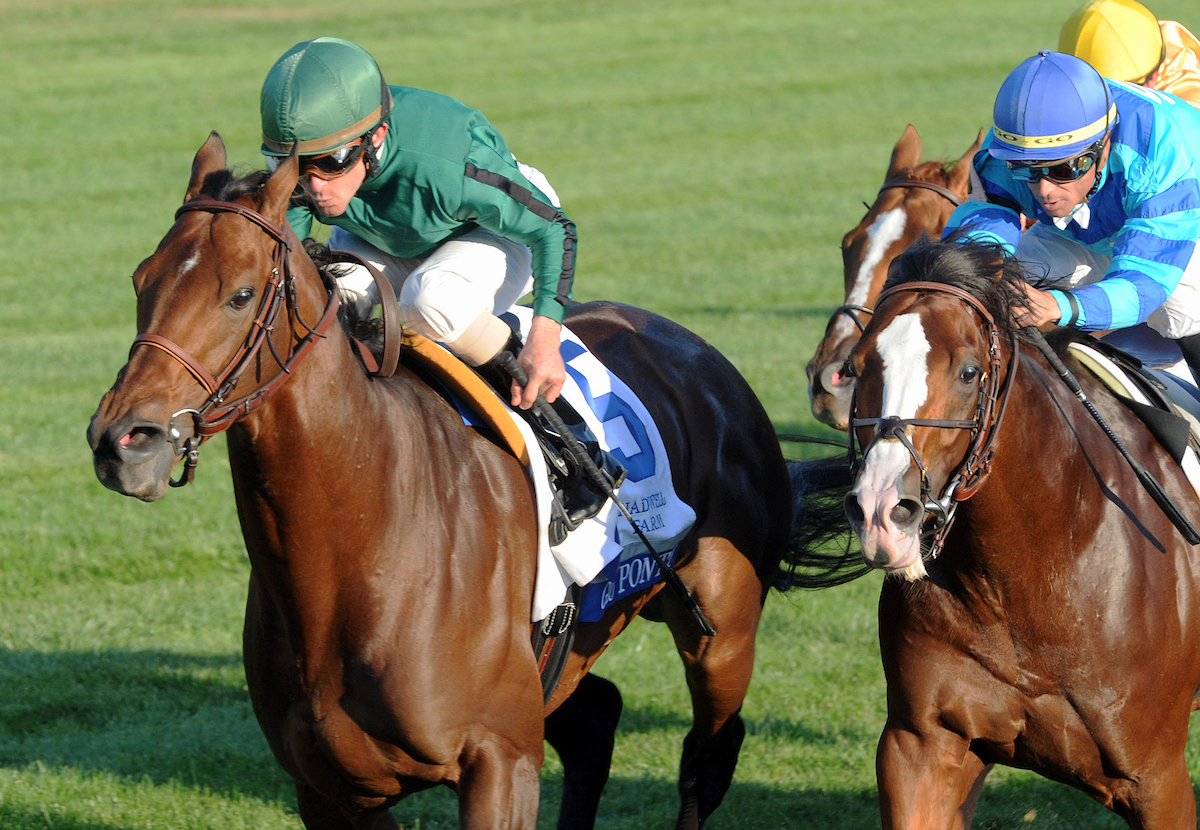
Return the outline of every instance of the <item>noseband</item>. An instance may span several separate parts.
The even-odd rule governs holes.
[[[134,339],[130,352],[142,345],[160,349],[184,366],[209,395],[199,409],[185,409],[173,415],[168,426],[168,434],[177,454],[187,456],[180,480],[170,482],[173,487],[183,486],[193,479],[200,445],[211,436],[220,433],[265,403],[287,379],[318,338],[323,338],[336,317],[339,305],[338,293],[331,289],[323,316],[315,327],[309,326],[300,316],[295,280],[288,257],[292,247],[283,230],[255,211],[236,203],[208,200],[185,203],[176,213],[176,219],[187,212],[233,213],[248,220],[263,230],[276,243],[272,255],[272,269],[256,314],[244,341],[222,370],[214,377],[194,357],[173,341],[156,334],[141,333]],[[237,385],[243,373],[259,353],[265,342],[279,369],[273,378],[250,394],[228,403],[224,401]],[[293,341],[286,359],[280,356],[270,335],[281,312],[285,306]],[[184,440],[175,422],[183,414],[191,414],[193,421],[193,434]],[[294,335],[298,326],[307,332],[301,337]]]
[[[994,444],[1003,418],[1018,365],[1019,346],[1015,333],[1011,341],[1011,354],[1002,386],[1000,379],[1002,361],[1000,332],[991,314],[973,295],[949,285],[929,282],[910,282],[881,293],[878,302],[901,292],[934,292],[950,294],[970,306],[987,328],[988,366],[981,381],[974,419],[968,420],[887,417],[855,418],[857,407],[857,384],[851,402],[849,429],[849,461],[855,476],[862,461],[879,440],[895,439],[910,453],[920,473],[922,502],[925,510],[922,535],[933,537],[925,559],[934,559],[939,555],[958,503],[967,500],[976,493],[988,473],[994,454]],[[907,433],[908,427],[922,427],[971,430],[971,442],[963,461],[947,483],[939,497],[934,497],[928,471]],[[876,426],[876,434],[860,453],[856,451],[855,427]]]
[[[953,190],[933,182],[923,181],[906,177],[902,177],[894,179],[889,179],[880,187],[879,194],[890,189],[925,189],[937,193],[950,202],[954,207],[958,207],[964,202],[964,198]],[[858,315],[862,314],[873,315],[873,309],[862,305],[850,304],[844,304],[836,308],[831,316],[835,319],[843,314],[849,317],[858,329],[860,334],[865,330],[865,325]]]

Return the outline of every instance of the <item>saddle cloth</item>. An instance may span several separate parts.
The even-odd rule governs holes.
[[[673,562],[675,548],[696,522],[696,512],[677,495],[673,486],[669,462],[661,436],[648,411],[628,386],[605,368],[573,333],[563,326],[561,350],[568,376],[561,393],[586,422],[602,446],[625,466],[628,473],[617,494],[641,530],[669,564]],[[546,466],[531,427],[504,403],[502,407],[509,423],[502,432],[518,429],[528,450],[523,458],[512,437],[501,439],[525,464],[535,492],[538,514],[538,552],[531,621],[541,621],[560,604],[572,583],[585,587],[581,619],[596,620],[612,602],[654,583],[661,577],[636,533],[610,500],[597,515],[570,533],[560,546],[550,547],[548,529],[552,496]],[[494,407],[481,421],[479,404],[465,401],[473,386],[500,400],[487,385],[473,377],[470,384],[447,383],[465,423],[476,427],[490,422]],[[517,307],[501,316],[526,339],[533,315],[531,308]]]

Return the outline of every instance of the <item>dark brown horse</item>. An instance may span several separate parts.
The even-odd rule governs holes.
[[[446,400],[404,367],[388,381],[369,377],[336,319],[336,299],[284,220],[298,174],[294,157],[273,173],[236,178],[226,170],[225,147],[215,132],[196,155],[183,207],[157,250],[135,270],[138,337],[128,362],[101,403],[88,429],[97,475],[107,487],[148,501],[159,498],[192,435],[226,428],[238,514],[252,565],[244,635],[245,668],[253,707],[276,758],[295,779],[301,818],[307,828],[395,828],[389,807],[413,792],[440,784],[456,789],[463,828],[534,828],[545,737],[563,755],[565,788],[560,827],[590,827],[607,773],[621,699],[614,686],[587,673],[608,644],[637,614],[668,623],[693,697],[694,725],[683,744],[678,828],[699,828],[729,788],[744,730],[739,713],[751,676],[760,610],[787,538],[792,512],[788,475],[770,421],[738,372],[704,341],[659,316],[607,302],[572,307],[567,322],[645,402],[662,431],[677,491],[699,516],[680,550],[678,571],[718,633],[703,636],[674,596],[650,588],[612,606],[601,621],[582,625],[555,694],[546,706],[529,638],[536,539],[533,491],[521,464],[487,435],[468,427]]]
[[[812,413],[818,421],[844,431],[854,382],[841,372],[842,365],[856,342],[886,278],[888,266],[896,256],[924,234],[937,239],[955,207],[968,197],[971,159],[982,143],[982,130],[974,143],[953,165],[935,161],[920,162],[921,140],[915,128],[909,124],[894,147],[884,183],[860,223],[843,237],[842,244],[845,301],[832,315],[824,336],[806,367]]]
[[[1196,804],[1183,752],[1200,682],[1200,600],[1197,555],[1141,486],[1123,456],[1040,354],[1016,337],[1009,314],[1021,300],[1019,267],[988,246],[927,243],[904,253],[848,363],[857,383],[853,425],[864,455],[845,507],[868,563],[887,572],[879,607],[880,644],[888,687],[888,718],[878,746],[877,768],[884,827],[929,830],[967,826],[986,770],[997,763],[1026,768],[1084,791],[1137,828],[1196,828]],[[1194,523],[1200,510],[1195,492],[1180,469],[1139,420],[1074,360],[1065,358],[1105,421]]]

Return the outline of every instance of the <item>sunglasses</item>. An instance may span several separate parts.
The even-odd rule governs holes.
[[[1013,178],[1023,183],[1033,183],[1045,178],[1060,184],[1074,182],[1090,171],[1098,160],[1098,154],[1093,149],[1072,158],[1051,164],[1035,163],[1031,164],[1009,161],[1005,163]]]
[[[366,135],[355,143],[347,144],[328,153],[312,156],[299,156],[300,178],[311,175],[326,180],[337,178],[348,173],[368,147]],[[283,157],[266,156],[266,168],[271,172],[276,171]]]

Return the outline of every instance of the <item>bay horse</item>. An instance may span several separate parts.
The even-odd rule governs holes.
[[[1026,768],[1083,791],[1137,828],[1196,828],[1196,802],[1184,756],[1190,712],[1200,706],[1200,596],[1196,554],[1140,485],[1123,456],[1011,318],[1023,301],[1021,268],[998,249],[974,243],[919,243],[901,256],[846,367],[856,380],[852,439],[863,451],[845,509],[869,565],[886,571],[878,611],[880,644],[887,685],[887,717],[877,750],[877,769],[883,828],[935,829],[968,827],[983,778],[994,763]],[[1194,522],[1200,511],[1195,489],[1143,424],[1072,357],[1065,356],[1085,393],[1116,435]]]
[[[699,337],[650,312],[603,301],[571,307],[566,322],[642,398],[662,432],[678,494],[697,511],[697,522],[678,550],[678,574],[718,633],[704,637],[675,597],[659,595],[661,584],[613,604],[599,622],[581,624],[555,693],[545,703],[530,636],[537,533],[532,485],[524,468],[489,435],[469,427],[445,398],[403,366],[388,380],[368,376],[337,316],[337,298],[284,219],[298,176],[294,155],[273,174],[232,175],[221,138],[214,132],[195,156],[183,205],[159,246],[134,272],[138,332],[128,361],[94,413],[88,432],[97,477],[110,489],[151,502],[162,495],[189,440],[227,428],[234,495],[251,566],[243,642],[246,674],[253,709],[274,755],[295,781],[300,818],[309,830],[379,830],[398,826],[388,807],[414,792],[440,784],[456,790],[462,828],[534,828],[545,739],[562,755],[565,785],[559,827],[591,827],[608,770],[621,701],[614,685],[588,673],[607,645],[638,615],[668,624],[684,666],[695,718],[681,750],[679,828],[699,828],[721,801],[731,782],[745,729],[739,713],[751,676],[760,611],[790,531],[792,507],[788,473],[770,422],[754,394],[732,365]]]
[[[885,179],[875,199],[857,226],[844,236],[841,243],[845,299],[829,319],[824,336],[806,367],[811,410],[817,421],[845,431],[853,382],[841,372],[841,367],[856,342],[887,275],[888,267],[893,258],[922,236],[939,237],[955,207],[968,198],[972,156],[981,148],[984,131],[954,164],[937,161],[920,162],[921,140],[915,128],[909,123],[893,149]]]

